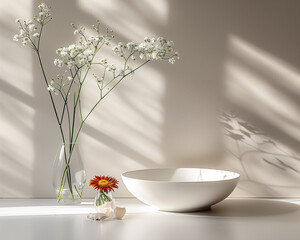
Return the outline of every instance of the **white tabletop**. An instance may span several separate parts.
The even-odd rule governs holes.
[[[209,211],[194,213],[171,213],[158,211],[134,199],[117,199],[117,205],[127,207],[127,214],[123,220],[110,220],[102,222],[87,220],[86,215],[94,210],[91,200],[85,201],[79,206],[63,206],[57,205],[54,199],[0,199],[0,240],[77,240],[81,239],[88,240],[170,240],[201,240],[236,240],[300,240],[300,201],[296,199],[239,199],[235,198],[226,200],[216,205]]]

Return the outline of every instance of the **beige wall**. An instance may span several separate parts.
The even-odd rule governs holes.
[[[163,36],[173,40],[181,54],[181,60],[174,65],[159,63],[151,63],[135,75],[135,79],[123,82],[102,104],[86,123],[80,139],[80,147],[89,179],[97,174],[112,175],[120,179],[120,174],[128,170],[169,166],[225,168],[241,172],[242,178],[234,196],[300,196],[300,160],[297,155],[300,138],[300,109],[299,44],[300,30],[297,24],[300,20],[299,1],[264,0],[256,1],[137,0],[125,0],[95,1],[76,0],[50,1],[46,4],[51,5],[54,19],[45,33],[42,51],[48,76],[56,76],[53,60],[56,48],[72,43],[74,37],[69,23],[90,26],[98,19],[114,30],[118,41],[140,41],[146,36]],[[0,197],[54,197],[51,181],[52,162],[60,141],[58,130],[37,62],[30,50],[11,40],[16,31],[15,17],[30,18],[39,1],[0,1],[0,73]],[[247,120],[272,137],[253,137],[236,141],[226,130],[222,131],[218,124],[218,111],[222,108],[234,110]],[[83,97],[85,113],[94,101],[97,93],[91,83],[87,83]],[[241,127],[236,119],[231,119],[232,133],[239,134]],[[122,183],[116,196],[129,196]],[[93,191],[87,187],[85,197],[93,196]],[[116,59],[107,49],[107,56]],[[267,144],[270,139],[276,143]]]

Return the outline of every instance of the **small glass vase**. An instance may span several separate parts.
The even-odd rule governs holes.
[[[98,191],[95,197],[94,204],[95,208],[98,213],[102,213],[106,215],[111,215],[115,207],[115,201],[113,198],[111,193],[106,193],[103,191]]]
[[[57,198],[57,202],[61,204],[77,204],[81,203],[82,193],[86,180],[86,174],[82,160],[79,151],[77,144],[62,144],[59,149],[55,159],[53,173],[53,184],[56,194]]]

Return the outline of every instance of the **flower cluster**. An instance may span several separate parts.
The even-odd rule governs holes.
[[[70,45],[67,47],[60,48],[56,50],[56,53],[62,58],[60,59],[56,59],[54,60],[54,64],[59,67],[61,67],[65,65],[70,69],[74,67],[76,63],[77,64],[80,65],[84,65],[91,62],[95,54],[95,49],[91,46],[92,42],[80,42],[80,43],[75,45],[75,44]],[[97,45],[99,43],[99,39],[98,41]]]
[[[38,7],[40,9],[39,16],[34,16],[34,20],[42,25],[44,25],[50,21],[51,19],[50,9],[45,3],[41,3]]]
[[[60,59],[55,59],[54,64],[59,67],[66,65],[70,69],[76,65],[79,69],[82,66],[87,65],[87,67],[90,67],[93,59],[95,55],[100,49],[104,44],[109,46],[109,42],[112,36],[110,30],[107,30],[107,32],[104,36],[100,34],[99,23],[95,26],[92,27],[97,31],[97,35],[88,37],[85,34],[85,30],[83,27],[77,28],[73,23],[72,25],[74,29],[74,35],[78,34],[81,35],[80,39],[78,44],[72,44],[67,47],[63,47],[56,50],[56,53],[59,55]]]
[[[112,49],[114,53],[123,58],[127,60],[127,59],[131,58],[132,60],[136,60],[135,54],[139,54],[140,60],[151,60],[149,61],[158,60],[167,60],[172,64],[175,62],[176,58],[179,59],[179,52],[174,52],[173,47],[174,44],[173,41],[168,41],[161,37],[155,38],[151,38],[145,37],[143,42],[139,44],[133,43],[135,42],[130,42],[126,44],[120,43]]]
[[[73,81],[73,77],[71,76],[67,76],[66,78],[66,75],[68,71],[65,71],[64,74],[60,75],[58,74],[56,77],[56,79],[52,78],[51,77],[51,81],[47,88],[49,92],[50,91],[52,92],[56,95],[58,95],[58,93],[62,93],[65,97],[67,94],[64,89],[65,86],[69,86],[72,81]]]
[[[14,35],[13,40],[16,41],[22,40],[23,47],[24,46],[28,45],[33,48],[34,48],[34,39],[39,38],[39,33],[35,32],[37,29],[36,25],[34,24],[32,20],[26,20],[22,23],[20,19],[17,19],[16,22],[20,24],[19,29],[20,27],[20,31],[19,34]]]
[[[39,50],[38,49],[36,45],[36,39],[39,39],[40,35],[37,31],[36,33],[37,27],[34,22],[35,21],[37,23],[41,25],[44,25],[50,21],[51,19],[50,9],[43,3],[38,6],[39,10],[40,8],[39,16],[34,16],[34,20],[30,20],[21,21],[21,19],[16,19],[16,22],[19,23],[19,27],[20,31],[19,34],[14,35],[13,40],[16,41],[22,40],[23,47],[27,45],[35,50]]]

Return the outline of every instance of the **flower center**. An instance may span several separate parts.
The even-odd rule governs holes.
[[[102,180],[98,181],[98,185],[100,186],[104,186],[108,184],[108,181],[104,179],[100,179]]]

